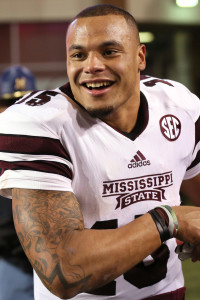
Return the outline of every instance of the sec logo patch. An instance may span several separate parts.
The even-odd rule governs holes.
[[[181,131],[181,123],[179,119],[173,115],[164,115],[160,120],[160,128],[163,135],[166,139],[170,141],[174,141],[177,140],[180,135]]]

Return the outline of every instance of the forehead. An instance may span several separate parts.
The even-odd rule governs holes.
[[[104,41],[112,39],[120,40],[129,39],[133,39],[134,37],[133,30],[132,26],[128,25],[126,21],[123,16],[119,15],[107,15],[105,16],[100,16],[80,18],[75,20],[69,27],[67,34],[67,46],[69,47],[73,44],[86,43],[90,41]]]

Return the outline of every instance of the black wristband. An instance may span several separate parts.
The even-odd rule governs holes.
[[[155,223],[157,228],[160,235],[161,242],[163,242],[171,238],[171,235],[168,227],[166,223],[164,218],[158,213],[156,209],[153,209],[147,212],[151,215]]]

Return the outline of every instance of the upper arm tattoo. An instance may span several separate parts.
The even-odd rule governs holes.
[[[77,287],[81,288],[88,281],[90,276],[85,277],[84,270],[79,266],[73,265],[69,262],[72,254],[66,247],[74,233],[75,230],[84,230],[84,224],[78,201],[73,193],[69,192],[34,190],[13,189],[13,216],[17,233],[22,246],[32,265],[35,270],[48,289],[51,290],[51,284],[55,278],[59,279],[60,284],[66,289]]]

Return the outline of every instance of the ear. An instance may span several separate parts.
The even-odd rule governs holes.
[[[144,44],[140,44],[142,45],[139,45],[138,52],[138,71],[143,71],[146,67],[146,57],[145,59],[146,52],[146,48]]]

